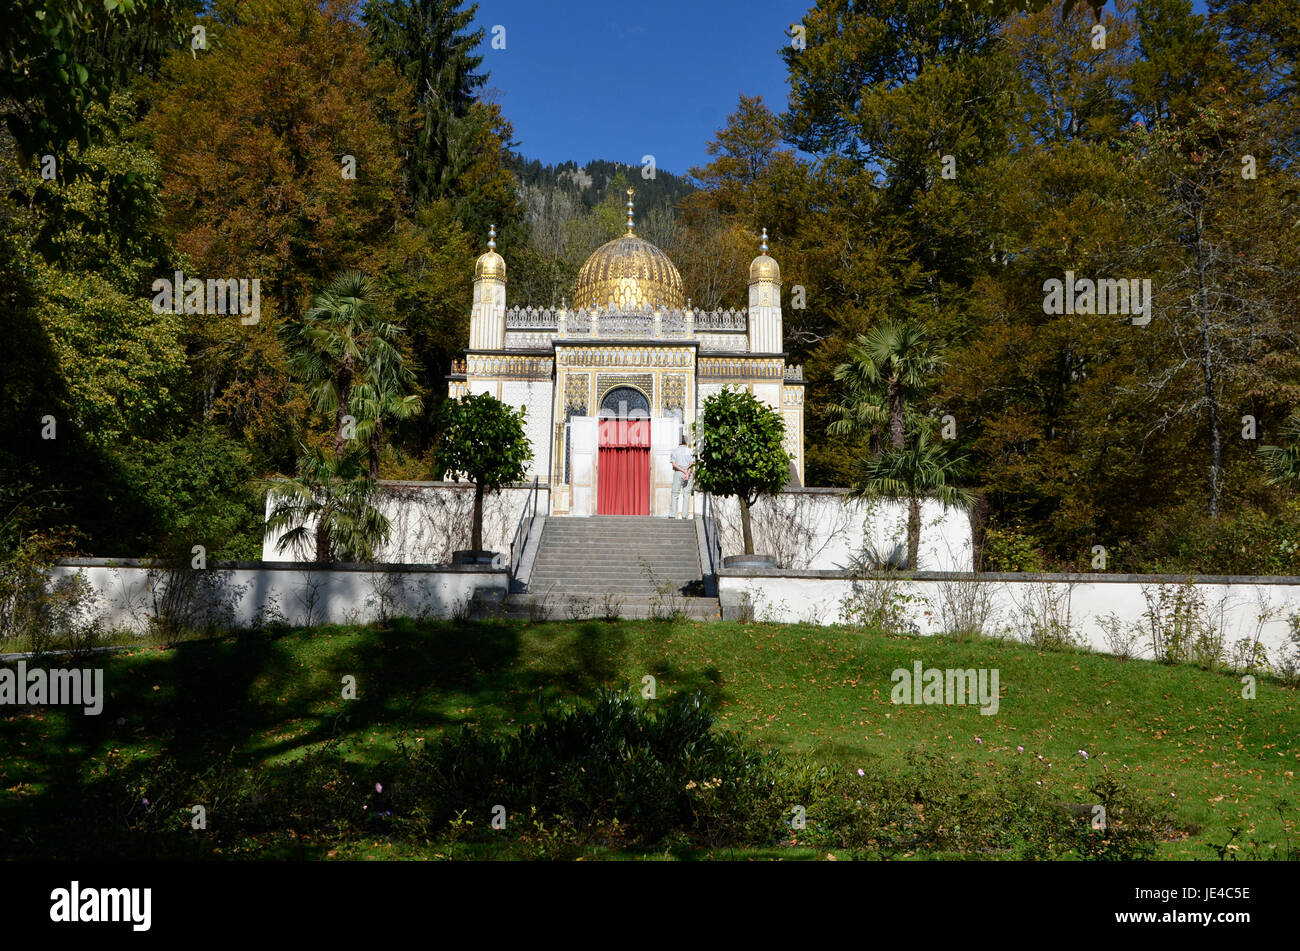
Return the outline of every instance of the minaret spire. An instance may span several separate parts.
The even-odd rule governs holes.
[[[634,207],[633,203],[634,189],[629,187],[626,193],[628,197],[627,206],[627,236],[633,236],[634,222]]]
[[[766,255],[768,251],[767,236],[767,230],[764,226],[762,233],[760,249],[762,254]]]
[[[487,244],[488,250],[495,250],[496,246],[495,238],[496,234],[495,229],[495,225],[491,223],[489,233],[489,239]]]

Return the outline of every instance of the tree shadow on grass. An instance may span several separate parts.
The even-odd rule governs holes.
[[[386,627],[297,631],[281,637],[247,636],[104,659],[106,696],[101,716],[85,716],[79,709],[51,708],[16,716],[9,710],[0,722],[8,740],[25,753],[35,768],[5,767],[6,785],[39,784],[40,792],[10,799],[0,811],[0,838],[24,843],[14,854],[47,855],[85,854],[68,822],[113,822],[97,815],[124,777],[105,766],[113,750],[147,754],[194,777],[220,762],[249,768],[348,736],[359,741],[367,733],[451,728],[465,721],[457,704],[497,711],[505,722],[524,722],[537,716],[539,695],[586,700],[623,679],[630,632],[625,623],[559,623],[529,629],[528,637],[544,639],[532,664],[523,662],[523,625],[496,621],[466,623],[399,620]],[[676,693],[700,690],[716,702],[722,700],[721,673],[716,668],[686,669],[665,660],[647,671]],[[356,700],[342,698],[343,676],[356,677]],[[46,833],[61,824],[64,831],[52,836]]]

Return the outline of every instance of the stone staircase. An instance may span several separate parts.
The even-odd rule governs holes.
[[[717,619],[720,615],[718,598],[705,597],[696,520],[633,516],[599,516],[586,518],[546,517],[526,593],[506,597],[506,613],[511,617],[560,619],[611,616],[641,618],[679,614],[702,619]]]

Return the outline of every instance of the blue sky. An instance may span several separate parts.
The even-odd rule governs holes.
[[[760,95],[778,113],[786,104],[785,67],[779,55],[788,25],[799,20],[812,0],[659,0],[655,2],[512,0],[481,0],[476,23],[488,32],[482,50],[489,85],[514,128],[521,154],[550,163],[604,159],[640,164],[643,154],[654,154],[659,169],[680,173],[707,160],[706,145],[742,95]],[[505,26],[505,50],[492,50],[489,45],[494,25]]]
[[[707,161],[706,145],[735,108],[740,95],[761,95],[773,111],[781,112],[787,104],[786,73],[779,53],[789,24],[799,21],[814,0],[488,0],[480,0],[476,23],[488,32],[482,47],[490,94],[513,123],[521,154],[550,163],[606,159],[640,165],[644,154],[653,154],[658,168],[680,174]],[[505,27],[505,50],[490,48],[493,26]],[[1204,13],[1205,0],[1193,0],[1195,9]]]

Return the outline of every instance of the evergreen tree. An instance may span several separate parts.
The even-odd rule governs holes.
[[[409,83],[421,124],[404,162],[408,192],[415,202],[422,203],[451,194],[456,178],[457,147],[474,138],[455,127],[467,117],[487,76],[479,71],[483,58],[473,52],[485,36],[483,30],[469,30],[478,8],[477,2],[464,7],[464,0],[368,0],[361,16],[371,31],[373,49],[395,65]]]

